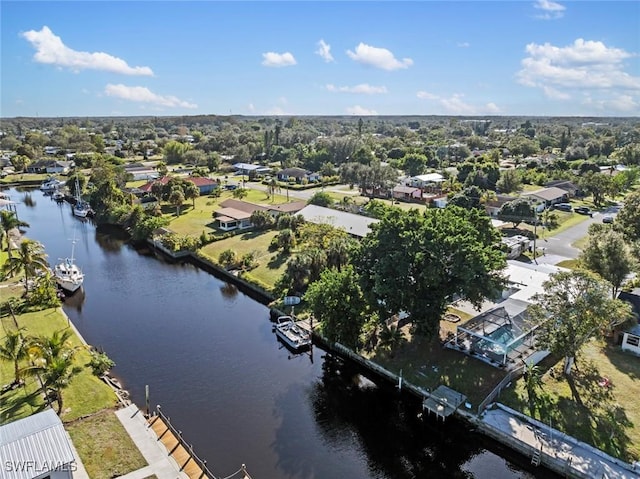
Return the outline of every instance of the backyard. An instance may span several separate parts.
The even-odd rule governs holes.
[[[579,404],[572,396],[568,383],[562,374],[562,361],[554,364],[543,363],[539,366],[543,382],[537,393],[539,399],[535,417],[539,420],[626,461],[640,460],[640,404],[638,400],[640,373],[640,358],[624,352],[619,347],[604,341],[592,340],[583,347],[574,369],[575,384],[583,404]],[[522,378],[502,393],[498,401],[530,415],[525,382]]]

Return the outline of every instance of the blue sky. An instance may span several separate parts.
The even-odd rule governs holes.
[[[1,0],[1,116],[84,116],[233,114],[256,115],[452,115],[640,116],[640,1],[473,1],[353,2],[331,1],[228,2],[206,1],[17,2]]]

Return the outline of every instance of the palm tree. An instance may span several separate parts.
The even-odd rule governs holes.
[[[67,356],[65,355],[51,359],[46,365],[43,374],[44,384],[47,390],[53,391],[55,399],[58,405],[58,415],[60,415],[63,409],[63,400],[62,391],[68,387],[72,379],[82,371],[82,368],[74,365],[72,354]]]
[[[39,337],[34,339],[33,344],[37,349],[37,355],[48,361],[61,357],[73,356],[77,348],[74,348],[71,343],[71,339],[72,335],[70,330],[67,329],[62,331],[54,331],[52,335],[48,337]]]
[[[2,273],[4,277],[12,277],[16,276],[22,272],[24,273],[25,289],[27,294],[29,290],[29,282],[30,278],[36,276],[39,271],[47,271],[49,267],[43,245],[37,241],[26,239],[21,242],[17,252],[17,256],[9,257],[2,267]]]
[[[5,337],[4,342],[0,347],[0,358],[7,361],[12,361],[14,364],[14,383],[18,383],[20,381],[21,371],[19,365],[20,362],[28,357],[28,351],[27,347],[28,343],[22,334],[23,328],[13,331],[9,331]]]
[[[27,374],[38,377],[45,397],[49,403],[51,391],[58,405],[58,415],[63,409],[62,390],[66,388],[73,377],[83,369],[73,365],[74,356],[79,347],[73,347],[71,343],[71,330],[55,331],[50,337],[44,336],[33,338],[27,351],[31,361],[31,366],[22,370]]]
[[[6,235],[7,248],[7,252],[10,259],[12,255],[12,244],[11,240],[10,235],[11,230],[21,227],[27,227],[31,226],[27,223],[18,219],[15,212],[6,210],[2,210],[0,213],[0,248],[2,241]]]

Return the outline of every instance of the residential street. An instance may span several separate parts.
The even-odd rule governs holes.
[[[600,212],[595,212],[592,218],[589,218],[585,221],[554,236],[549,237],[541,235],[537,242],[537,248],[544,248],[545,255],[537,258],[538,262],[555,264],[565,259],[576,259],[581,251],[572,246],[573,243],[587,235],[589,226],[594,223],[601,223],[604,215],[610,214],[615,215],[619,210],[621,206],[611,206]]]

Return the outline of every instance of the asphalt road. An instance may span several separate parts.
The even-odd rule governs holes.
[[[544,256],[537,258],[539,262],[552,263],[556,263],[564,259],[576,259],[580,253],[580,250],[573,247],[572,244],[583,237],[587,236],[589,226],[594,223],[601,223],[605,215],[611,215],[615,216],[619,210],[621,206],[611,206],[599,212],[594,212],[593,216],[573,227],[563,231],[556,235],[549,237],[545,235],[544,239],[539,238],[537,241],[537,248],[544,248]]]

